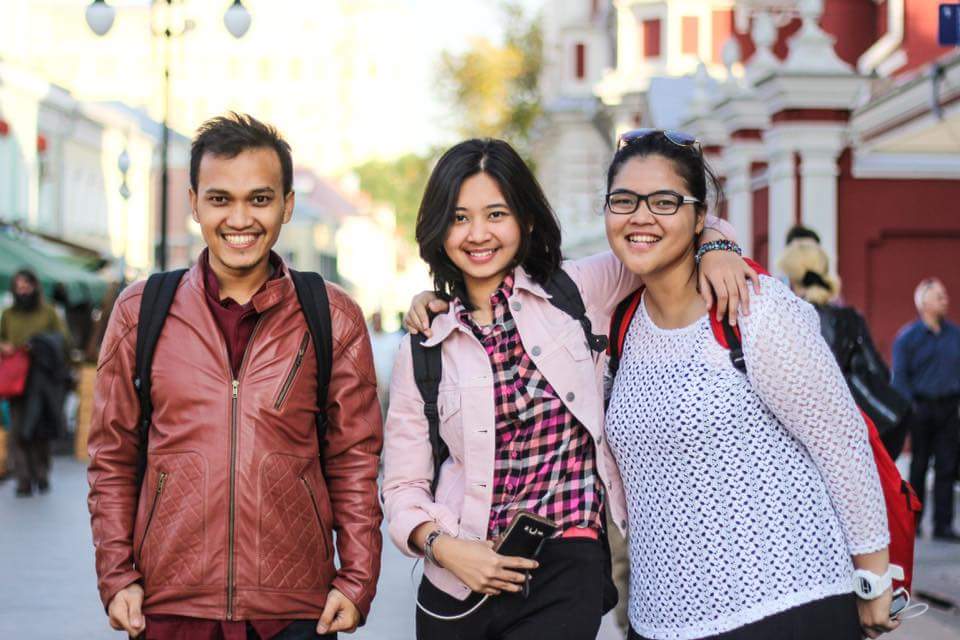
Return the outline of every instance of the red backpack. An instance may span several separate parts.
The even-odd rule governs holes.
[[[921,508],[921,503],[913,489],[900,475],[899,471],[887,451],[872,420],[861,410],[869,434],[869,438],[886,504],[890,537],[889,554],[890,564],[903,568],[903,576],[894,576],[894,589],[903,586],[910,592],[912,582],[916,528],[916,520]],[[611,320],[609,349],[611,377],[616,375],[628,330],[641,301],[643,286],[619,303]],[[709,315],[712,332],[718,343],[729,351],[732,365],[745,374],[746,370],[739,328],[717,319],[715,305]],[[747,259],[751,267],[759,274],[769,275],[759,264]]]

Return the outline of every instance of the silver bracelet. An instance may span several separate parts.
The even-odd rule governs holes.
[[[435,542],[443,533],[440,529],[435,529],[428,534],[424,543],[424,555],[426,559],[435,565],[442,568],[442,566],[438,561],[434,553],[433,546]]]

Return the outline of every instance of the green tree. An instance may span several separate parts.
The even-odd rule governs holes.
[[[417,212],[433,161],[434,153],[428,152],[423,154],[410,153],[391,160],[370,160],[354,168],[360,182],[360,188],[369,194],[376,201],[391,204],[395,209],[398,228],[403,236],[413,241]]]
[[[505,28],[503,43],[493,43],[489,39],[479,38],[473,41],[467,50],[459,54],[443,53],[440,61],[439,76],[441,89],[455,106],[458,119],[457,132],[464,137],[488,136],[509,139],[525,156],[532,127],[541,113],[541,102],[538,83],[543,64],[542,35],[539,18],[527,16],[519,2],[512,0],[501,5]]]

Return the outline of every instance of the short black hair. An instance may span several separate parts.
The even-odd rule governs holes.
[[[788,232],[786,238],[786,244],[790,244],[793,240],[800,239],[812,239],[819,245],[821,241],[819,235],[814,230],[799,224],[792,227]]]
[[[270,148],[276,151],[281,167],[284,195],[288,194],[292,191],[293,175],[291,148],[274,127],[260,121],[248,114],[230,112],[226,115],[215,117],[204,122],[199,128],[191,146],[190,179],[191,186],[196,193],[198,189],[198,177],[201,160],[206,153],[231,159],[247,149]]]
[[[15,272],[10,279],[10,292],[13,293],[15,288],[16,279],[26,279],[33,287],[39,291],[41,289],[38,277],[32,269],[25,267]]]
[[[521,244],[514,262],[524,268],[534,281],[543,285],[560,266],[562,259],[560,225],[542,189],[530,169],[515,150],[506,141],[495,139],[470,139],[453,146],[442,155],[429,177],[418,213],[415,232],[422,259],[429,265],[437,293],[445,298],[458,297],[465,306],[470,307],[462,273],[445,252],[444,243],[454,215],[463,181],[477,174],[484,173],[495,181],[518,222],[521,232]]]

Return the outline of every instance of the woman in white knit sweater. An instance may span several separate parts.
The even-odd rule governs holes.
[[[629,518],[631,639],[701,639],[808,638],[819,640],[873,638],[898,626],[889,616],[888,535],[883,498],[864,423],[824,340],[814,310],[773,278],[762,277],[761,293],[753,297],[751,312],[740,321],[747,374],[737,370],[712,334],[706,307],[697,290],[695,249],[706,211],[708,177],[720,191],[696,141],[673,132],[637,131],[625,136],[609,170],[605,219],[609,244],[628,269],[641,276],[647,287],[627,335],[607,414],[607,436],[624,480]],[[882,593],[871,600],[854,594],[854,569]]]

